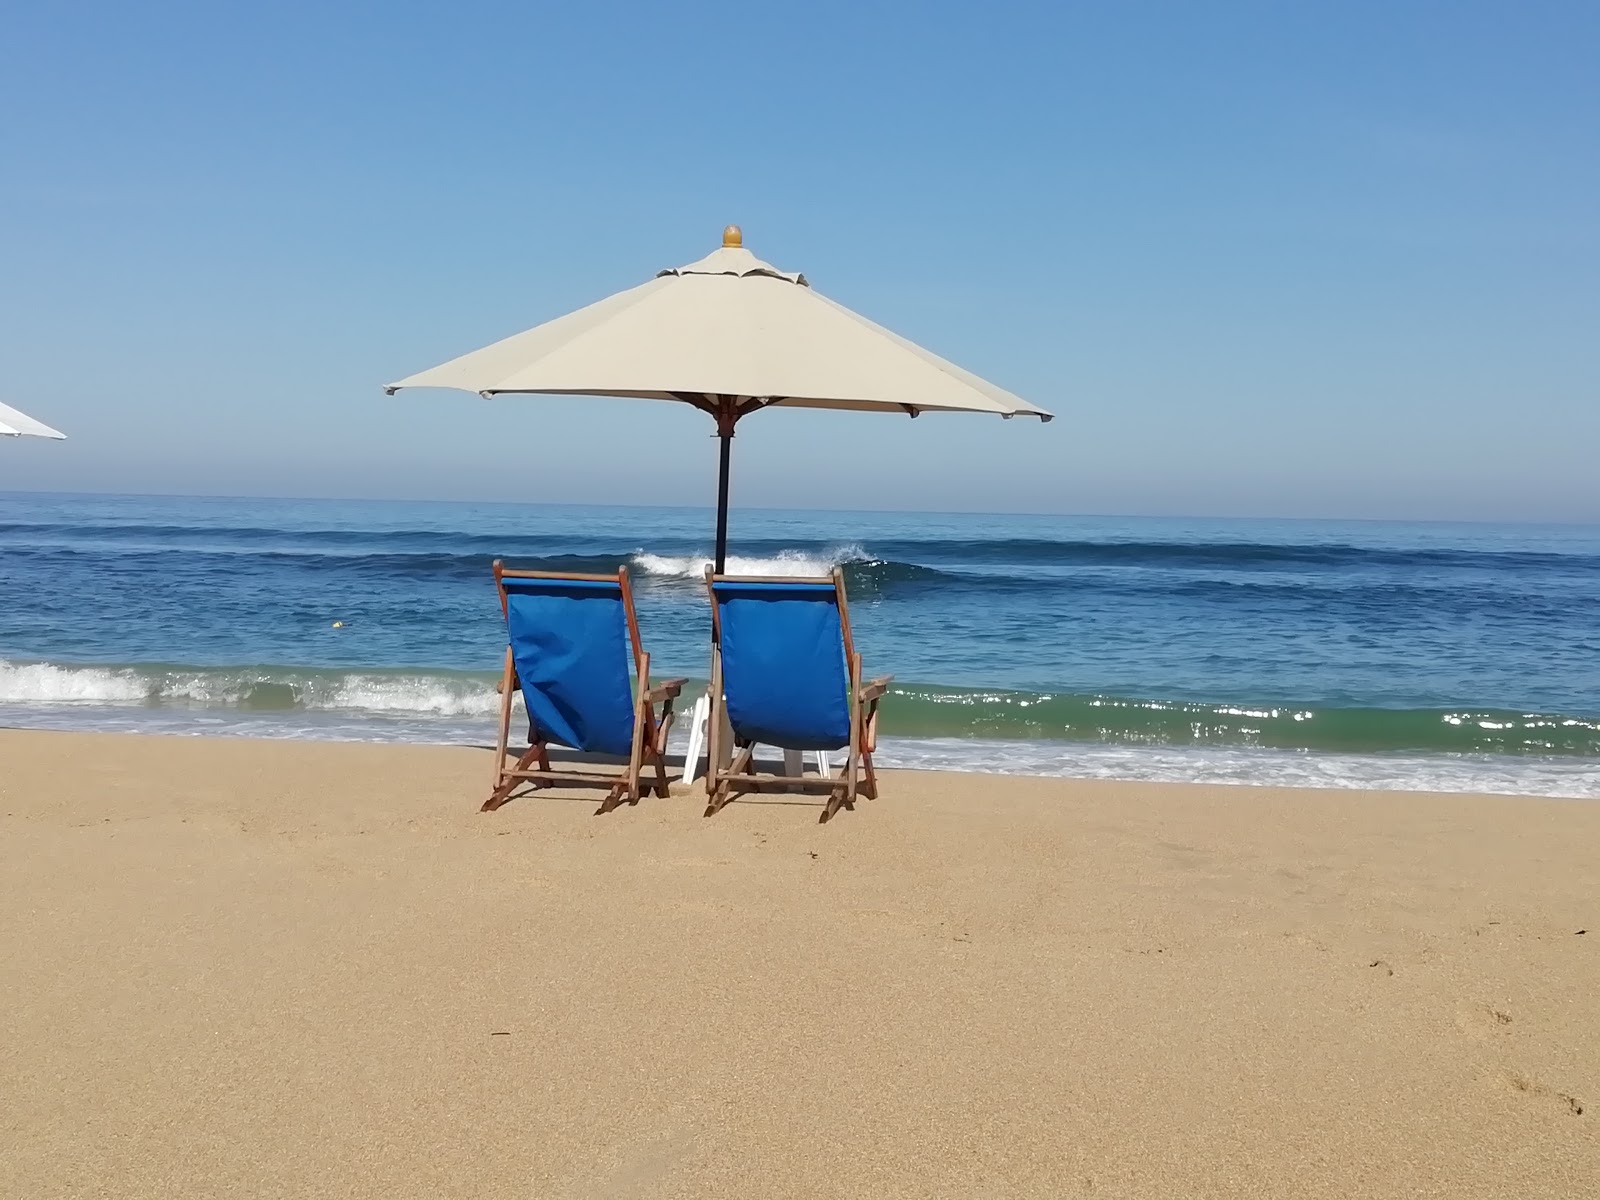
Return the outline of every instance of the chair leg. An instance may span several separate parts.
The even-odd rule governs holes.
[[[498,784],[480,807],[480,812],[490,812],[498,810],[509,798],[511,792],[514,788],[517,781],[513,780],[508,783]]]
[[[654,790],[657,797],[665,799],[670,797],[670,785],[665,756],[665,745],[660,745],[652,751],[656,776],[656,784]]]
[[[748,773],[755,749],[753,744],[740,749],[723,773],[718,775],[715,788],[711,789],[705,816],[712,816],[733,799],[733,782],[725,776]]]
[[[852,809],[858,790],[859,763],[864,743],[863,715],[859,699],[860,691],[860,656],[854,656],[849,665],[850,726],[845,771],[830,792],[828,802],[818,822],[825,823],[842,807]]]
[[[719,727],[719,713],[715,705],[712,705],[707,715],[706,745],[707,763],[704,777],[708,803],[713,800],[721,773],[719,762],[721,737]]]
[[[708,713],[706,735],[706,769],[704,777],[704,785],[707,803],[703,815],[709,818],[721,807],[719,796],[722,786],[722,772],[718,762],[719,736],[717,725],[717,714],[714,704]]]
[[[503,784],[506,755],[508,751],[509,727],[513,703],[513,693],[515,685],[515,671],[512,650],[507,646],[500,689],[499,720],[491,797],[479,811],[491,811],[504,801],[503,797],[497,802]]]
[[[722,774],[714,765],[709,765],[706,780],[707,802],[703,815],[709,817],[717,813],[730,800],[731,784],[722,778]]]
[[[860,708],[853,703],[850,737],[848,745],[846,766],[839,790],[831,795],[829,806],[824,812],[822,820],[826,821],[841,807],[853,809],[858,790],[859,768],[862,745],[862,726]],[[852,696],[858,685],[852,675]]]
[[[828,802],[818,822],[825,823],[842,808],[853,810],[858,789],[857,756],[852,752],[844,775],[830,792]]]
[[[864,794],[873,799],[878,797],[877,781],[873,759],[873,755],[876,749],[878,713],[878,701],[873,701],[868,708],[865,719],[860,748],[864,774],[863,787]]]
[[[675,715],[673,699],[668,699],[659,714],[656,723],[655,757],[657,772],[657,795],[661,798],[670,798],[670,783],[666,759],[670,734]]]
[[[641,794],[640,780],[647,731],[653,743],[654,729],[650,706],[641,700],[636,707],[625,791],[627,801],[631,804],[637,804]],[[641,692],[649,686],[646,679],[640,683]]]
[[[703,815],[709,817],[720,811],[732,799],[732,786],[730,782],[722,778],[720,771],[715,778],[708,777],[707,785],[708,793],[708,803]]]
[[[831,819],[843,804],[843,786],[836,786],[830,789],[825,806],[819,817],[819,824],[825,823]]]
[[[548,771],[549,767],[544,746],[538,745],[531,747],[519,757],[514,765],[508,770],[502,765],[496,776],[496,785],[491,795],[480,808],[480,812],[495,811],[505,803],[520,784],[525,782],[536,788],[542,785],[541,781],[523,780],[516,777],[515,772],[525,770],[537,762],[540,769]]]
[[[610,790],[594,815],[604,815],[618,807],[629,791],[628,783],[624,780],[619,780]]]
[[[717,781],[720,777],[724,719],[720,651],[720,647],[713,644],[711,677],[706,698],[707,702],[706,719],[707,767],[705,776],[708,805],[706,816],[716,810]],[[690,763],[686,769],[692,769],[694,764]]]

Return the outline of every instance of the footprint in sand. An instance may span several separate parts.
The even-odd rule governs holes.
[[[1509,1033],[1514,1020],[1510,1013],[1490,1005],[1478,1005],[1458,1012],[1456,1018],[1456,1024],[1461,1031],[1476,1037],[1485,1037],[1497,1034]]]
[[[1585,1107],[1582,1101],[1571,1095],[1558,1091],[1540,1083],[1519,1072],[1513,1071],[1502,1072],[1502,1076],[1514,1091],[1532,1096],[1547,1097],[1562,1105],[1571,1116],[1584,1116]]]
[[[695,1147],[695,1138],[691,1131],[680,1129],[653,1140],[622,1147],[620,1160],[603,1181],[595,1181],[598,1185],[592,1194],[610,1199],[645,1194],[654,1190]]]

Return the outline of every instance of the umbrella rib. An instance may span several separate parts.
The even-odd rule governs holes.
[[[709,414],[720,421],[731,412],[735,421],[754,412],[778,403],[788,397],[749,397],[739,398],[720,394],[715,396],[686,392],[671,391],[665,394]]]
[[[719,408],[706,396],[699,394],[673,391],[669,393],[673,398],[688,404],[715,417],[719,416]]]
[[[752,397],[739,402],[735,407],[739,417],[746,415],[777,403],[782,397],[768,397],[759,399]]]

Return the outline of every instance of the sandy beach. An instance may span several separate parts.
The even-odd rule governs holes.
[[[489,755],[472,749],[0,732],[1,1194],[8,1196],[1571,1196],[1600,1194],[1600,805],[1541,799],[1167,786],[888,772],[881,797],[820,827],[810,798],[748,799],[705,821],[696,792],[595,818],[593,797],[550,793],[480,816]]]

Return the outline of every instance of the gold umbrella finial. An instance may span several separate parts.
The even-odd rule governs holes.
[[[742,247],[742,231],[738,225],[732,224],[725,227],[723,234],[723,248],[737,248]]]

